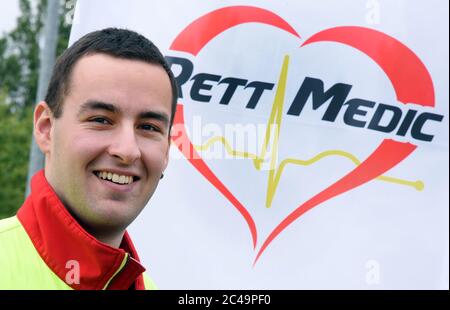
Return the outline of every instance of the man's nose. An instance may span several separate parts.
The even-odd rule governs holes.
[[[117,129],[116,133],[113,138],[113,140],[108,150],[109,154],[114,157],[119,159],[122,163],[127,164],[131,164],[141,157],[141,152],[138,144],[133,126],[122,126]]]

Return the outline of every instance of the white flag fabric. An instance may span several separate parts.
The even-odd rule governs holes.
[[[171,64],[181,90],[173,129],[170,163],[156,193],[130,229],[147,271],[161,289],[448,289],[449,285],[449,89],[449,2],[440,0],[318,1],[199,1],[77,0],[70,43],[89,32],[107,27],[121,27],[134,30],[146,36],[158,46]]]

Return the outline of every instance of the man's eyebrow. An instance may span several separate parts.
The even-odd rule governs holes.
[[[153,119],[158,120],[162,122],[167,126],[169,123],[169,116],[165,113],[158,112],[154,111],[145,111],[147,112],[143,112],[139,113],[139,119]]]
[[[86,102],[82,104],[79,110],[78,115],[80,115],[88,111],[95,110],[105,110],[109,112],[116,113],[121,113],[121,109],[111,103],[109,103],[98,101],[92,100]],[[169,123],[169,117],[166,113],[154,111],[147,111],[139,113],[138,118],[141,119],[154,119],[163,122],[167,127]]]
[[[114,104],[102,102],[100,101],[88,101],[84,103],[83,103],[80,108],[78,114],[79,115],[91,110],[105,110],[109,112],[115,113],[121,111]]]

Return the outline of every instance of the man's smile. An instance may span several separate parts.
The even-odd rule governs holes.
[[[98,177],[104,180],[108,180],[114,183],[121,184],[130,184],[135,181],[136,181],[140,178],[139,177],[131,175],[119,174],[113,172],[107,171],[94,171],[94,174]]]
[[[97,171],[93,171],[93,173],[96,177],[101,183],[102,185],[107,186],[110,190],[124,192],[128,192],[132,191],[135,186],[140,179],[138,176],[130,174],[120,174],[106,170],[99,170]]]

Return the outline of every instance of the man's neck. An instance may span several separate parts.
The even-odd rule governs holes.
[[[122,242],[123,237],[125,232],[123,230],[122,232],[111,234],[112,233],[107,234],[101,233],[91,233],[96,239],[115,248],[119,248]]]

